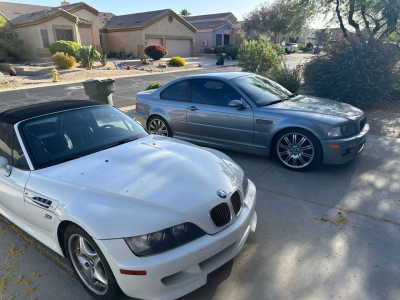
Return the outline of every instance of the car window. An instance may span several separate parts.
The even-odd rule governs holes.
[[[233,88],[229,85],[221,81],[211,80],[203,79],[205,80],[194,80],[192,87],[192,102],[197,103],[213,105],[224,106],[229,106],[229,103],[233,100],[240,100],[241,98],[240,94]]]
[[[12,155],[12,150],[13,128],[10,124],[0,123],[0,156],[1,156],[7,159],[10,165],[11,165]]]
[[[231,81],[242,91],[259,107],[267,105],[274,101],[280,100],[287,97],[291,95],[292,93],[277,83],[266,78],[256,75],[249,75],[236,78]]]
[[[27,160],[17,136],[14,131],[13,147],[12,156],[12,166],[22,170],[30,170]]]
[[[148,135],[143,128],[133,120],[117,109],[111,106],[93,106],[74,110],[57,113],[47,116],[39,117],[25,121],[20,124],[18,129],[29,155],[29,157],[35,169],[43,168],[72,159],[91,154],[128,141]],[[44,129],[43,124],[47,124],[49,128]]]
[[[161,97],[162,99],[169,100],[183,101],[187,101],[187,97],[188,81],[181,81],[167,88],[162,92]]]

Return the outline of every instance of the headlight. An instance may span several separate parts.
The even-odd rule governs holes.
[[[343,125],[336,127],[332,128],[328,133],[328,136],[331,137],[343,137],[350,136],[356,133],[356,126],[353,124],[345,124],[347,125]]]
[[[148,256],[157,254],[171,250],[175,248],[183,245],[201,237],[207,234],[197,226],[191,223],[185,223],[179,225],[145,235],[135,237],[125,238],[126,242],[135,255],[140,256]]]

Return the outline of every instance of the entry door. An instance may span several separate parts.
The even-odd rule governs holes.
[[[188,121],[191,135],[197,139],[229,145],[235,144],[240,145],[252,146],[253,142],[253,112],[251,107],[230,107],[229,104],[232,100],[241,100],[241,95],[232,87],[227,83],[221,81],[205,79],[198,80],[193,80],[191,97],[192,101],[188,106]]]

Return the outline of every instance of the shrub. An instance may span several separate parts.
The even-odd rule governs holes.
[[[204,53],[207,54],[211,54],[215,53],[215,49],[211,47],[210,48],[206,47],[205,49],[204,47]]]
[[[79,56],[83,67],[87,68],[87,69],[91,70],[96,59],[98,59],[100,55],[101,54],[97,51],[96,50],[94,46],[90,45],[91,46],[82,46],[79,52]]]
[[[166,83],[157,82],[153,82],[151,83],[150,83],[146,89],[147,90],[157,89],[157,88],[161,87]]]
[[[238,54],[239,50],[240,47],[237,45],[230,45],[225,47],[225,51],[226,55],[231,57],[232,59],[236,59]]]
[[[79,59],[79,52],[82,46],[80,44],[70,41],[66,41],[60,40],[62,41],[57,41],[52,44],[49,49],[50,51],[53,55],[59,52],[65,53],[76,58],[78,61]]]
[[[314,44],[311,42],[307,42],[309,43],[306,43],[305,47],[311,49],[315,48],[314,47]]]
[[[21,61],[23,58],[25,51],[23,45],[23,41],[18,39],[4,39],[0,38],[0,51],[4,51],[6,55],[16,61]]]
[[[277,44],[275,43],[273,44],[272,45],[273,49],[277,52],[278,55],[281,55],[285,53],[285,46],[284,48],[281,44]]]
[[[185,60],[183,58],[179,57],[172,57],[169,62],[169,64],[173,66],[180,67],[185,65]]]
[[[103,65],[101,66],[106,66],[107,64],[107,56],[108,55],[104,54],[102,56],[101,54],[99,61],[100,59],[100,63]]]
[[[168,54],[168,50],[162,46],[160,45],[154,44],[145,48],[145,54],[154,60],[158,60],[164,57]]]
[[[60,52],[56,52],[52,57],[52,59],[56,67],[63,69],[70,69],[74,68],[76,64],[76,58],[65,53]]]
[[[314,91],[318,96],[325,97],[363,107],[372,106],[379,101],[383,100],[392,90],[397,78],[396,73],[400,59],[400,52],[391,47],[379,40],[368,40],[364,37],[360,37],[356,35],[351,35],[332,45],[327,51],[325,55],[316,56],[304,66],[304,77],[305,81]]]
[[[225,46],[221,45],[220,45],[216,47],[215,50],[217,54],[220,53],[225,53]]]
[[[9,67],[9,75],[12,76],[17,76],[17,73],[15,69],[11,67],[10,69]]]
[[[276,66],[272,68],[272,70],[265,76],[268,78],[276,82],[284,87],[293,93],[297,93],[298,90],[301,84],[301,78],[300,69],[298,68],[291,69],[285,64]]]
[[[127,54],[125,50],[123,49],[125,48],[121,48],[119,52],[118,57],[119,59],[123,59],[122,60],[127,58]]]
[[[240,62],[239,66],[244,70],[242,71],[257,73],[262,75],[267,73],[271,69],[275,66],[277,66],[280,64],[281,60],[277,52],[274,47],[269,41],[244,40],[242,44],[239,49],[238,58]]]
[[[129,64],[126,69],[128,70],[132,70],[132,68]]]
[[[118,53],[116,52],[111,52],[108,54],[108,58],[118,58]]]

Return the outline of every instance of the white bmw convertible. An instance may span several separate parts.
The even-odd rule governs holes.
[[[147,134],[141,126],[114,107],[95,101],[59,101],[13,109],[0,114],[0,213],[14,223],[59,254],[68,258],[77,276],[94,299],[117,299],[123,294],[140,299],[176,299],[206,284],[208,274],[235,257],[242,248],[250,232],[255,230],[257,221],[255,209],[256,189],[252,182],[246,178],[241,168],[227,156],[218,151],[199,147],[175,139]]]

